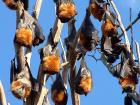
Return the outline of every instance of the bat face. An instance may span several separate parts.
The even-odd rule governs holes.
[[[52,92],[51,97],[53,101],[54,101],[55,105],[66,105],[67,103],[67,101],[68,97],[66,87],[65,89],[64,84],[62,78],[60,74],[57,74],[56,80],[54,82],[51,89],[51,94]]]
[[[111,36],[117,33],[117,29],[115,25],[111,22],[111,20],[107,18],[105,21],[106,22],[103,22],[101,29],[102,29],[102,33],[105,37],[110,36]]]
[[[27,46],[28,47],[32,45],[33,35],[33,34],[31,30],[27,28],[21,28],[16,30],[15,42],[19,44],[20,45]]]
[[[14,96],[20,99],[25,99],[29,96],[31,91],[31,87],[30,84],[26,83],[28,84],[21,82],[23,81],[17,80],[15,81],[13,81],[11,85],[11,90]]]
[[[60,61],[60,57],[56,55],[50,55],[43,58],[43,68],[44,72],[48,73],[49,74],[54,74],[59,72],[60,70],[60,65],[61,67]]]
[[[65,2],[67,3],[63,3],[58,6],[57,13],[58,17],[61,21],[62,22],[64,23],[69,21],[71,19],[76,15],[76,8],[74,4],[70,2]]]
[[[93,2],[89,4],[91,5],[89,7],[91,12],[94,17],[100,21],[101,21],[104,13],[105,13],[104,9],[97,4],[98,3]]]

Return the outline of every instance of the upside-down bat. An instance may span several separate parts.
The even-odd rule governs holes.
[[[3,1],[9,9],[13,10],[17,10],[18,9],[17,4],[18,6],[17,2],[19,1],[23,3],[25,11],[26,10],[28,10],[28,4],[29,6],[28,2],[29,4],[29,0],[3,0]]]
[[[119,78],[119,82],[123,90],[123,92],[134,92],[136,88],[136,84],[138,83],[138,79],[136,71],[138,69],[136,68],[132,65],[131,66],[131,62],[130,60],[127,56],[123,55],[124,53],[122,52],[121,62],[118,64],[113,68],[114,70],[114,76],[118,77]]]
[[[91,91],[92,87],[92,78],[91,73],[88,68],[85,62],[83,57],[82,57],[79,71],[78,71],[75,81],[75,86],[74,84],[75,89],[74,87],[75,91],[76,92],[81,95],[84,94],[86,95]]]
[[[91,12],[94,17],[100,21],[101,21],[105,12],[104,7],[103,9],[104,1],[102,0],[90,0],[90,2],[89,7]]]
[[[112,63],[113,63],[117,60],[115,59],[118,59],[120,54],[122,51],[124,46],[121,44],[121,41],[117,36],[107,37],[102,36],[101,41],[101,51],[105,54],[107,61],[107,62]]]
[[[38,45],[44,41],[45,39],[44,35],[43,34],[40,26],[37,20],[32,17],[27,11],[23,10],[21,16],[20,15],[20,20],[18,22],[16,33],[14,40],[14,42],[20,45],[27,47],[31,47],[32,45],[34,46]]]
[[[95,29],[95,28],[91,21],[90,16],[90,12],[88,8],[86,11],[86,15],[83,23],[81,27],[81,29],[79,33],[80,34],[79,43],[83,46],[86,51],[90,51],[94,49],[97,45],[99,41],[97,29]]]
[[[56,105],[66,105],[67,104],[68,96],[67,91],[65,87],[61,76],[59,72],[57,75],[56,73],[56,79],[52,85],[51,90],[51,97],[53,101],[55,104]]]
[[[75,5],[73,1],[74,0],[54,0],[54,1],[56,4],[56,13],[58,17],[61,21],[62,23],[66,23],[67,22],[74,17],[77,13]]]
[[[42,66],[43,68],[41,69],[45,72],[43,73],[47,73],[51,75],[58,73],[59,73],[61,66],[60,58],[59,49],[55,48],[52,49],[52,46],[48,44],[47,46],[41,49],[40,54]]]
[[[11,71],[10,75],[11,91],[16,98],[21,99],[25,99],[29,96],[31,92],[32,86],[33,80],[32,82],[33,78],[29,69],[29,67],[27,63],[27,60],[25,66],[26,69],[23,71],[19,72],[18,68],[17,68],[15,63],[15,59],[11,61],[11,68],[10,72]]]

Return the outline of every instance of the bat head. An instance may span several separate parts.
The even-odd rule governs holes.
[[[59,19],[60,19],[62,23],[66,23],[67,22],[71,19],[77,14],[75,5],[74,4],[70,2],[65,2],[67,3],[63,3],[58,6],[57,11],[57,15]]]

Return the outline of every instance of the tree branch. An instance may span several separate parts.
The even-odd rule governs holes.
[[[0,105],[7,105],[6,98],[3,87],[1,80],[0,82]]]

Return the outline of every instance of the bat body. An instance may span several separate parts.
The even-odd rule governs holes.
[[[3,1],[8,8],[12,10],[17,10],[18,9],[17,4],[18,0],[3,0]],[[28,10],[28,4],[29,6],[28,2],[30,1],[26,0],[20,0],[20,2],[22,2],[24,6],[24,9],[27,10]]]
[[[43,41],[45,40],[45,38],[43,34],[40,26],[39,25],[39,24],[36,19],[33,18],[27,11],[23,10],[22,15],[21,14],[20,19],[18,23],[15,37],[14,42],[22,46],[29,47],[33,46],[31,45],[36,46],[40,44],[44,42]]]
[[[43,54],[41,56],[41,60],[43,69],[41,69],[45,72],[43,73],[47,73],[51,75],[58,73],[59,73],[61,67],[60,56],[58,49],[53,49],[52,51],[52,46],[50,45],[46,46],[48,47],[43,48],[40,54]]]
[[[98,33],[91,21],[90,16],[90,12],[87,8],[86,13],[86,15],[84,21],[84,22],[81,27],[81,28],[79,35],[80,33],[79,43],[86,49],[84,50],[90,51],[94,49],[97,45],[99,41],[98,34]]]
[[[54,101],[55,105],[66,105],[67,103],[68,96],[66,88],[65,89],[64,84],[62,78],[60,74],[57,74],[56,79],[52,85],[51,92],[52,93],[51,96],[52,100]]]
[[[75,82],[75,92],[76,92],[81,95],[84,94],[86,95],[91,91],[92,87],[92,79],[91,74],[84,61],[82,57],[80,68],[76,77]]]
[[[11,91],[16,98],[21,99],[25,99],[29,96],[31,92],[32,82],[33,82],[32,80],[32,76],[30,71],[29,70],[28,65],[27,67],[28,71],[27,69],[26,73],[22,71],[23,72],[19,72],[19,71],[15,64],[15,60],[14,60],[12,61],[11,62],[11,69],[10,78],[11,88],[10,86]]]
[[[105,12],[104,8],[102,7],[104,6],[99,5],[99,3],[103,5],[104,1],[100,0],[102,1],[96,0],[90,0],[90,2],[89,7],[91,12],[94,17],[95,18],[99,20],[100,21],[101,21]],[[97,4],[97,2],[98,2],[98,3]]]
[[[72,0],[56,0],[55,3],[56,1],[57,12],[56,10],[58,18],[62,21],[61,22],[65,23],[69,21],[71,19],[77,14],[75,5]]]

